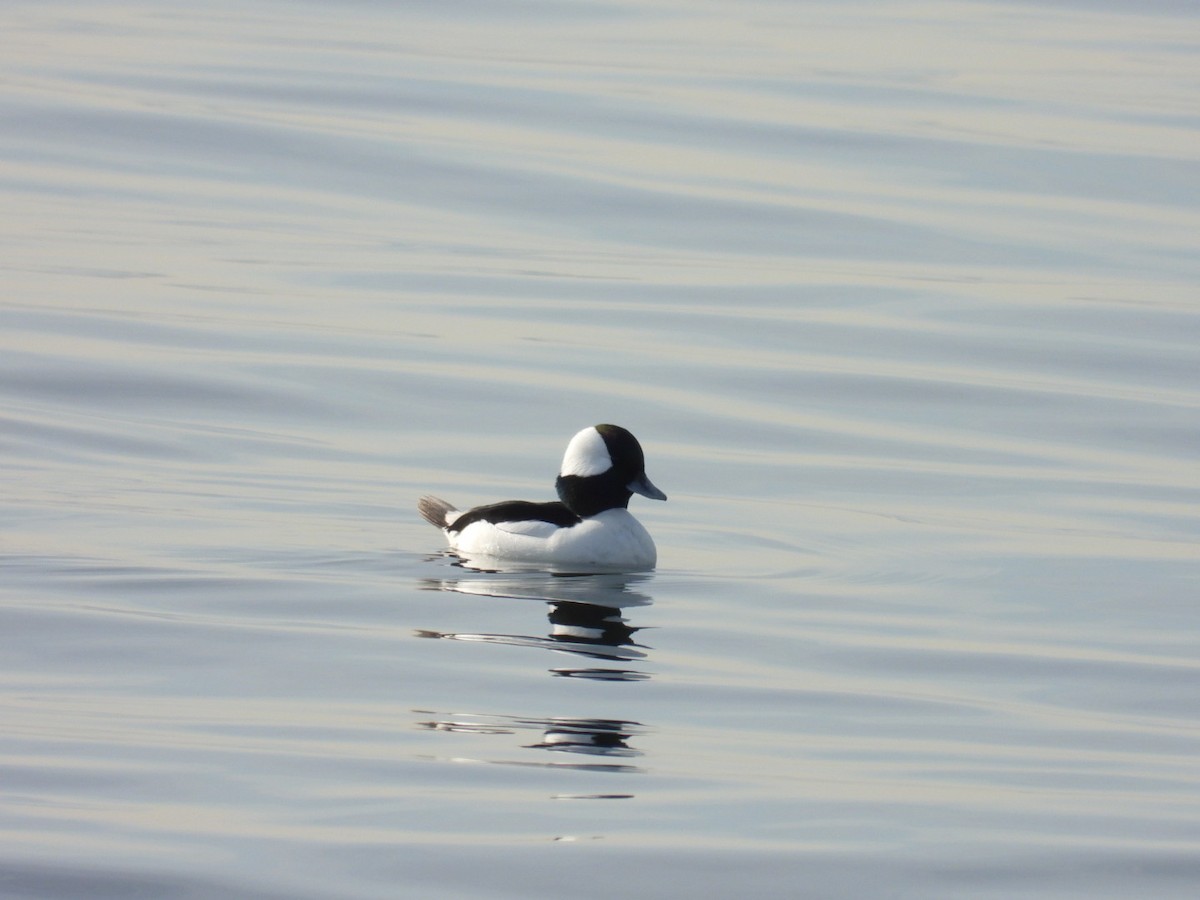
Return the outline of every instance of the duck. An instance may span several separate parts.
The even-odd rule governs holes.
[[[544,567],[556,572],[639,572],[654,569],[658,553],[649,532],[627,509],[633,494],[664,502],[668,498],[646,475],[643,448],[631,432],[614,424],[599,424],[582,429],[568,442],[555,484],[558,500],[546,502],[511,500],[474,507],[464,511],[435,496],[422,496],[416,506],[421,516],[444,533],[451,550],[473,568],[491,568],[509,565]]]

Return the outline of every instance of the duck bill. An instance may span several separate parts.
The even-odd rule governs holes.
[[[667,496],[650,481],[646,475],[643,473],[627,485],[627,489],[635,493],[651,499],[659,500],[663,501],[667,500]]]

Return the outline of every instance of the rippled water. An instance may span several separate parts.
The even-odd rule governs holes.
[[[0,195],[4,200],[0,409],[6,502],[0,512],[0,895],[7,897],[497,897],[1194,896],[1200,880],[1200,465],[1200,142],[1197,9],[1192,3],[817,3],[529,2],[384,5],[250,1],[237,4],[8,3],[0,48]],[[634,430],[670,503],[632,505],[659,543],[658,572],[632,577],[481,573],[455,566],[413,505],[427,491],[461,504],[549,496],[564,442],[581,426],[605,420]]]

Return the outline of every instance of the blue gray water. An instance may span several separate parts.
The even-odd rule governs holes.
[[[1194,897],[1200,888],[1200,84],[1200,9],[1191,3],[625,2],[618,0],[438,4],[21,2],[6,4],[0,82],[0,418],[0,896],[7,898],[783,897]],[[428,491],[460,504],[548,497],[565,442],[579,427],[607,420],[637,433],[668,503],[633,502],[660,547],[655,574],[582,578],[472,572],[454,564],[413,506]]]

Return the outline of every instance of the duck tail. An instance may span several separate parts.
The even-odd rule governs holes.
[[[444,529],[456,518],[457,508],[451,504],[439,498],[431,496],[423,496],[418,500],[417,507],[418,511],[425,520],[439,529]]]

